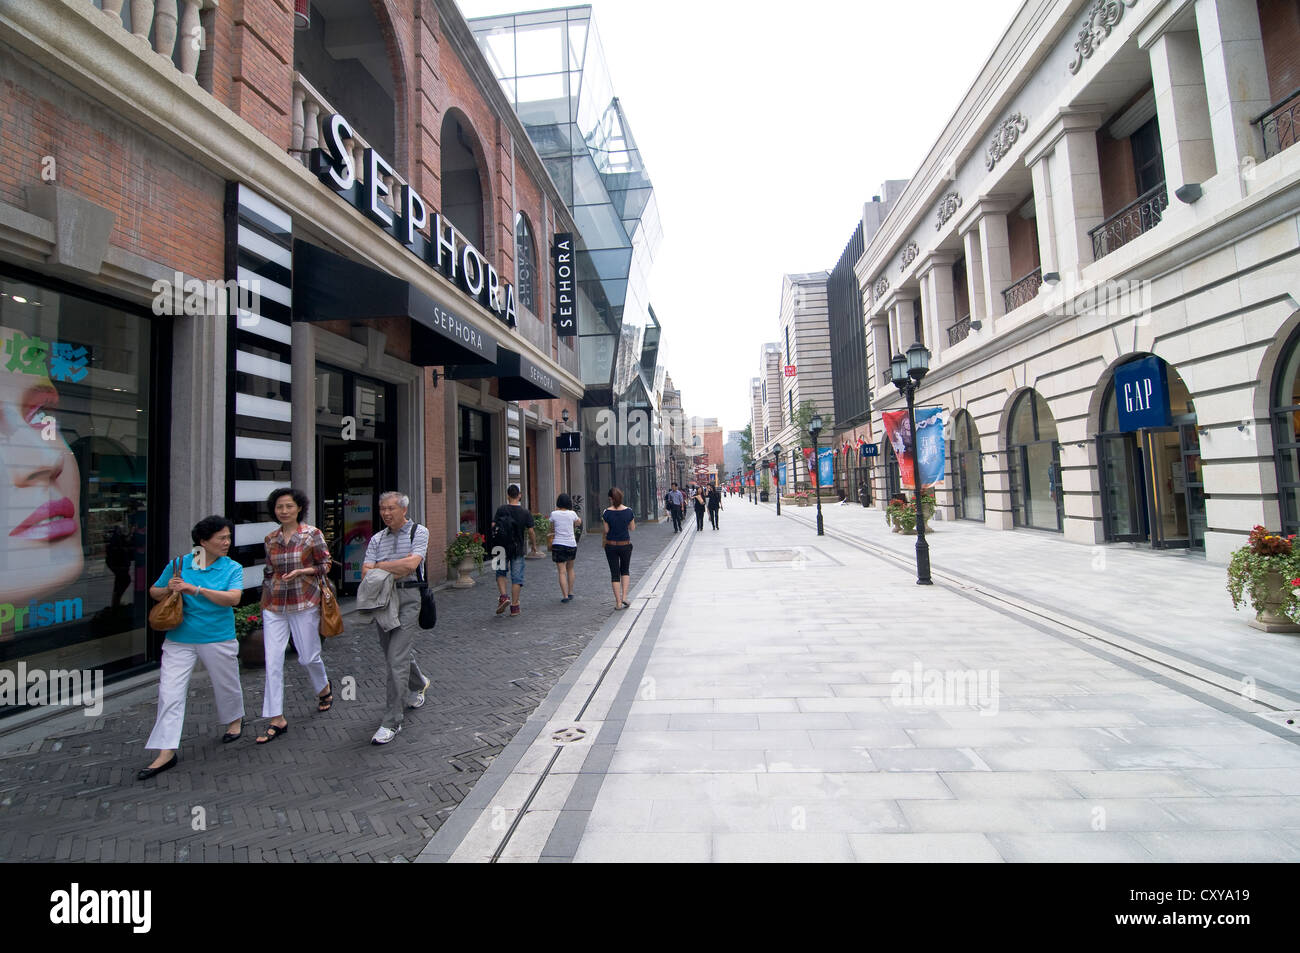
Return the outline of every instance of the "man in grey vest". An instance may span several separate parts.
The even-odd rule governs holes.
[[[429,539],[428,529],[407,519],[409,497],[397,492],[385,492],[379,497],[379,513],[386,528],[369,539],[363,565],[363,587],[366,575],[374,571],[386,572],[393,577],[398,605],[398,626],[385,631],[378,617],[375,621],[381,646],[385,654],[387,673],[387,692],[385,709],[381,725],[371,740],[373,744],[387,744],[401,730],[405,707],[418,708],[424,704],[429,681],[420,670],[414,656],[414,643],[421,603],[421,588],[427,584],[422,569],[428,549]]]

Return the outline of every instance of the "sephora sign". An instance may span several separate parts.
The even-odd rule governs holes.
[[[516,327],[516,300],[513,286],[502,279],[496,269],[475,246],[464,240],[439,212],[432,212],[419,194],[408,185],[402,185],[395,212],[381,200],[392,192],[382,179],[395,174],[390,164],[372,148],[365,148],[361,170],[357,169],[354,157],[344,144],[346,140],[355,138],[355,133],[343,116],[332,113],[323,119],[324,147],[311,150],[310,169],[324,183],[347,200],[424,262],[439,270],[511,328]]]

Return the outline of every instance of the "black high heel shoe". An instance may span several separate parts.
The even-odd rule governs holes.
[[[144,781],[174,767],[179,760],[179,751],[173,751],[171,759],[167,762],[160,766],[147,768],[140,770],[137,775],[137,780]]]

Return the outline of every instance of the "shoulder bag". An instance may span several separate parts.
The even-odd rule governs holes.
[[[419,588],[421,600],[421,605],[418,620],[419,629],[430,630],[436,626],[437,616],[437,607],[433,591],[428,585],[425,570],[425,562],[421,561],[417,579],[423,584]],[[417,524],[412,526],[410,540],[413,545]]]
[[[149,611],[148,620],[150,627],[157,631],[170,631],[179,627],[183,620],[183,600],[182,593],[178,590],[170,591],[167,596]],[[171,564],[173,577],[180,576],[183,563],[180,559],[174,559]]]
[[[327,638],[341,635],[344,629],[342,616],[335,590],[328,578],[322,578],[320,586],[320,610],[319,631],[320,637]]]

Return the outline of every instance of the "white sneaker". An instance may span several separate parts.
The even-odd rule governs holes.
[[[383,726],[380,727],[372,738],[371,743],[378,745],[389,743],[401,729],[400,724],[397,729],[393,730]]]
[[[426,678],[422,689],[417,692],[409,693],[406,703],[409,708],[417,709],[423,706],[425,702],[425,693],[430,685],[430,680]]]

